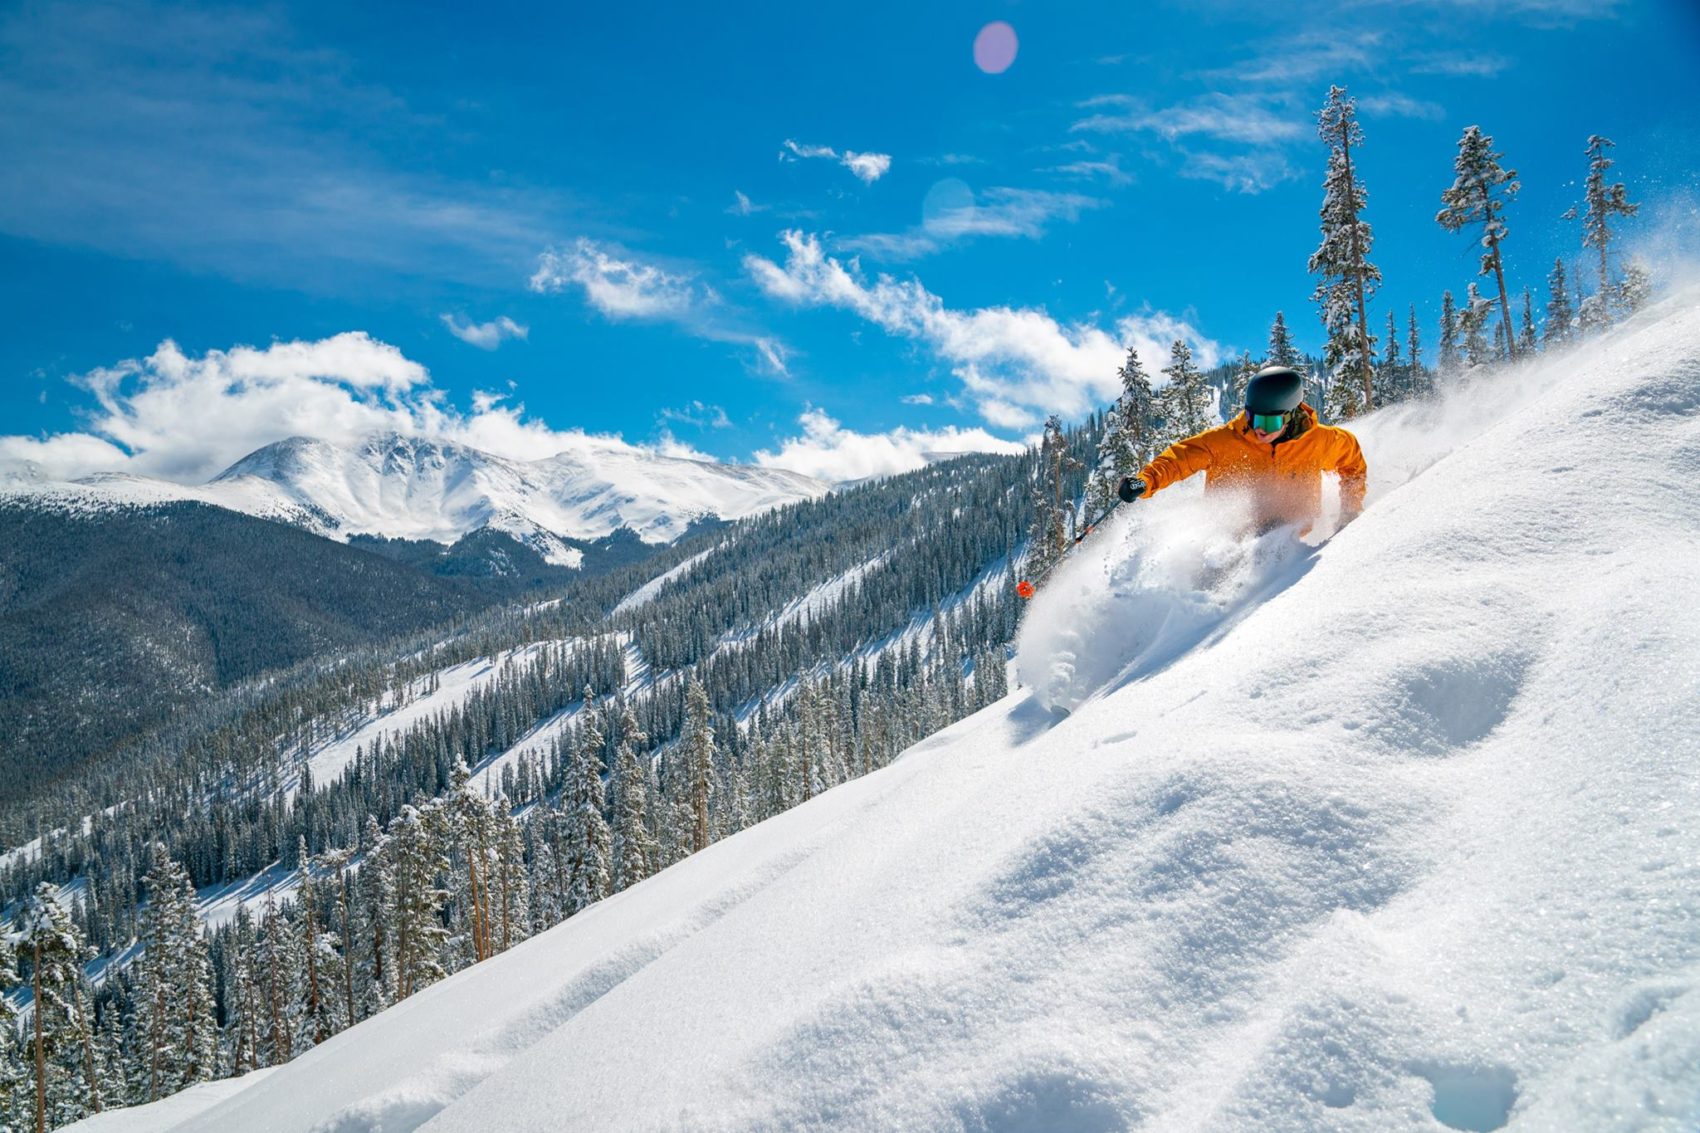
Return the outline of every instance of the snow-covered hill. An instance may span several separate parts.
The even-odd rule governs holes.
[[[511,534],[542,552],[551,562],[576,566],[578,553],[561,539],[599,540],[624,525],[650,543],[671,542],[701,517],[736,519],[827,492],[827,483],[786,471],[668,457],[586,439],[584,445],[538,461],[516,461],[453,442],[390,433],[370,435],[349,446],[298,436],[274,443],[246,456],[206,485],[187,486],[130,475],[103,475],[68,484],[16,481],[6,490],[84,506],[191,499],[305,526],[325,535],[369,534],[450,543],[485,526]]]
[[[79,1129],[292,1130],[842,1129],[1351,1131],[1696,1129],[1700,1120],[1700,492],[1700,297],[1692,293],[1580,352],[1463,389],[1449,406],[1394,410],[1362,426],[1373,476],[1370,510],[1319,550],[1247,560],[1212,553],[1151,558],[1148,545],[1203,505],[1183,490],[1124,512],[1049,585],[1032,618],[1097,617],[1071,642],[1077,710],[1061,722],[1024,691],[912,748],[898,762],[732,837],[485,963],[459,973],[235,1090],[92,1119]],[[1186,622],[1153,649],[1118,640],[1117,604],[1131,599]],[[1048,673],[1061,640],[1034,627],[1023,670]]]

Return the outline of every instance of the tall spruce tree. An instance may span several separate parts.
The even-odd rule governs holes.
[[[1515,170],[1502,168],[1500,161],[1502,155],[1493,151],[1491,137],[1483,134],[1479,126],[1473,125],[1466,128],[1460,139],[1454,165],[1456,177],[1454,183],[1442,193],[1443,208],[1436,214],[1436,220],[1446,231],[1457,232],[1472,224],[1481,224],[1483,252],[1479,274],[1494,276],[1498,290],[1498,301],[1508,349],[1510,348],[1512,320],[1503,267],[1502,244],[1509,231],[1502,218],[1505,207],[1521,187]]]
[[[144,882],[148,895],[142,938],[144,950],[138,965],[137,1033],[141,1042],[147,1099],[154,1100],[193,1084],[210,1080],[217,1074],[217,1029],[209,952],[196,915],[195,891],[186,871],[171,858],[163,844],[155,842],[152,849],[152,861]]]
[[[1190,348],[1184,341],[1176,339],[1171,345],[1170,363],[1161,371],[1169,380],[1158,395],[1164,422],[1161,440],[1163,445],[1203,432],[1211,426],[1210,411],[1212,391],[1203,373],[1195,366]]]
[[[1135,476],[1153,455],[1155,396],[1136,350],[1130,348],[1126,359],[1118,371],[1123,390],[1107,414],[1087,495],[1090,515],[1101,515],[1117,502],[1116,489],[1122,477]]]
[[[1319,304],[1321,319],[1328,336],[1323,357],[1330,374],[1330,397],[1341,417],[1374,407],[1373,362],[1375,339],[1367,330],[1367,303],[1381,281],[1380,271],[1369,259],[1374,237],[1370,225],[1362,219],[1368,196],[1353,162],[1353,150],[1363,144],[1363,133],[1357,121],[1355,100],[1348,97],[1344,88],[1332,85],[1317,118],[1319,135],[1330,151],[1324,186],[1324,200],[1320,212],[1322,241],[1309,260],[1308,271],[1321,277],[1311,298]],[[1346,388],[1353,383],[1357,390],[1351,394]]]
[[[593,691],[587,684],[583,694],[582,731],[562,799],[562,864],[567,873],[566,913],[574,914],[607,896],[609,880],[608,864],[611,836],[604,814],[605,794],[602,775],[605,737],[597,719]]]
[[[681,741],[685,761],[691,819],[691,852],[698,852],[707,847],[710,839],[710,811],[716,751],[716,744],[707,692],[700,681],[692,676],[687,687],[685,723]]]
[[[1598,286],[1595,298],[1598,310],[1590,310],[1585,300],[1583,320],[1586,325],[1603,328],[1611,322],[1610,308],[1617,292],[1609,266],[1608,250],[1613,237],[1611,226],[1613,218],[1634,216],[1640,205],[1628,200],[1626,186],[1621,182],[1606,184],[1606,175],[1614,162],[1605,152],[1616,144],[1600,135],[1590,135],[1586,150],[1590,163],[1589,173],[1585,183],[1585,203],[1580,215],[1583,222],[1583,246],[1598,251]],[[1573,207],[1563,215],[1566,220],[1578,219],[1578,210]]]
[[[1292,342],[1288,328],[1285,323],[1283,312],[1278,311],[1270,330],[1266,364],[1273,366],[1284,366],[1297,369],[1302,361],[1302,357]]]
[[[612,814],[611,833],[611,889],[617,892],[643,880],[655,871],[657,846],[649,830],[648,774],[640,754],[649,742],[630,703],[622,701],[619,719],[619,740],[610,781]]]
[[[1526,287],[1523,298],[1522,320],[1519,335],[1518,348],[1524,355],[1532,356],[1539,348],[1532,310],[1532,292]]]
[[[1382,405],[1405,399],[1408,395],[1406,388],[1406,377],[1401,360],[1395,313],[1389,308],[1383,355],[1377,368],[1375,404]]]
[[[101,1110],[100,1084],[95,1074],[93,1032],[83,988],[82,963],[91,956],[68,912],[58,903],[52,883],[42,882],[24,904],[17,922],[16,944],[29,964],[32,1005],[30,1025],[26,1034],[26,1047],[34,1077],[34,1120],[38,1133]]]
[[[1443,291],[1440,319],[1440,339],[1438,365],[1440,374],[1449,376],[1457,372],[1461,364],[1459,337],[1461,330],[1459,315],[1451,291]]]
[[[1066,498],[1067,475],[1073,463],[1060,418],[1053,414],[1046,420],[1031,487],[1032,518],[1025,572],[1029,578],[1041,576],[1066,552],[1069,537],[1068,528],[1073,509],[1073,502]]]
[[[1422,363],[1422,351],[1420,331],[1414,304],[1409,306],[1407,330],[1407,354],[1410,378],[1408,385],[1411,396],[1416,397],[1426,396],[1431,390],[1427,372]]]
[[[1486,365],[1493,359],[1492,348],[1486,339],[1486,327],[1493,311],[1493,300],[1480,294],[1477,285],[1473,282],[1468,285],[1465,306],[1458,311],[1458,323],[1465,363],[1473,368]]]
[[[0,1127],[6,1126],[8,1116],[24,1108],[30,1080],[21,1052],[18,1048],[18,1014],[9,995],[21,982],[14,945],[7,934],[0,933]]]
[[[1556,258],[1549,279],[1549,298],[1545,310],[1544,340],[1547,345],[1562,344],[1570,339],[1576,314],[1568,292],[1563,258]]]

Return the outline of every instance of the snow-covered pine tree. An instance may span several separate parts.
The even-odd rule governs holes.
[[[1635,215],[1640,205],[1628,200],[1626,187],[1621,181],[1608,185],[1604,178],[1614,162],[1605,152],[1616,144],[1601,135],[1590,135],[1586,150],[1590,163],[1589,173],[1585,183],[1585,205],[1580,214],[1574,206],[1564,214],[1564,219],[1575,220],[1579,215],[1583,222],[1583,247],[1598,250],[1598,309],[1590,311],[1584,302],[1584,324],[1602,328],[1610,323],[1610,308],[1618,289],[1611,276],[1607,251],[1612,240],[1611,224],[1614,217]]]
[[[566,914],[573,915],[608,895],[608,864],[611,835],[604,816],[605,796],[602,777],[605,736],[597,720],[593,690],[587,684],[583,694],[582,731],[562,799],[562,863],[567,875]]]
[[[143,879],[149,896],[145,911],[142,936],[144,951],[138,963],[137,1032],[143,1046],[147,1098],[152,1101],[192,1084],[210,1080],[217,1074],[217,1027],[208,947],[200,931],[193,886],[185,870],[170,857],[164,845],[155,841],[148,875]]]
[[[1409,397],[1423,397],[1432,392],[1432,385],[1427,372],[1422,363],[1422,350],[1419,326],[1414,304],[1409,306],[1407,330],[1408,383]]]
[[[390,875],[391,906],[388,919],[393,951],[395,1000],[404,999],[448,974],[442,959],[449,932],[442,919],[442,911],[449,894],[438,882],[451,868],[444,848],[448,841],[447,824],[437,803],[428,803],[421,807],[405,803],[388,827],[385,852]]]
[[[300,954],[287,918],[277,904],[272,892],[268,889],[256,952],[256,961],[261,983],[264,1022],[261,1032],[260,1060],[262,1065],[273,1066],[286,1062],[294,1056],[303,1018]]]
[[[713,786],[716,746],[707,691],[693,675],[687,687],[685,724],[681,739],[681,748],[684,755],[692,824],[691,831],[691,852],[698,852],[707,847],[710,839],[709,811]]]
[[[1172,342],[1170,364],[1161,371],[1169,380],[1158,395],[1164,426],[1159,443],[1164,447],[1177,440],[1192,436],[1209,428],[1212,422],[1209,415],[1213,392],[1204,375],[1194,364],[1191,350],[1183,340]],[[1059,424],[1057,437],[1062,440]]]
[[[1463,340],[1462,345],[1465,363],[1471,368],[1486,365],[1493,359],[1492,350],[1485,336],[1485,328],[1491,316],[1494,304],[1492,299],[1481,295],[1476,284],[1472,282],[1467,286],[1466,305],[1458,311],[1459,333]]]
[[[17,920],[15,940],[29,966],[33,1008],[25,1046],[34,1076],[35,1123],[38,1131],[69,1123],[101,1108],[100,1085],[95,1075],[92,1025],[87,1017],[82,965],[90,954],[68,912],[58,903],[54,885],[43,881],[24,903]]]
[[[1390,308],[1387,314],[1387,326],[1384,351],[1376,372],[1375,405],[1386,405],[1404,399],[1407,395],[1404,368],[1401,362],[1395,314]]]
[[[1645,261],[1632,256],[1625,265],[1625,276],[1617,291],[1617,302],[1621,309],[1630,314],[1641,311],[1651,299],[1653,292],[1653,280],[1651,271]]]
[[[1518,350],[1526,356],[1533,356],[1539,346],[1532,311],[1532,292],[1525,287],[1521,326],[1519,334]]]
[[[451,831],[452,895],[452,928],[456,939],[457,966],[479,962],[493,954],[491,924],[495,818],[489,801],[472,786],[468,767],[463,759],[457,759],[451,771],[450,789],[445,798],[444,815]]]
[[[260,1030],[263,1024],[258,983],[254,971],[257,937],[252,917],[245,904],[239,904],[225,944],[224,1006],[227,1055],[226,1062],[230,1076],[239,1076],[260,1067]]]
[[[17,1012],[9,995],[21,981],[17,966],[16,951],[8,934],[0,934],[0,1128],[9,1127],[8,1117],[25,1106],[24,1100],[29,1092],[29,1075],[26,1070],[22,1054],[17,1045],[18,1027]]]
[[[1247,388],[1251,378],[1262,368],[1262,364],[1245,351],[1231,378],[1222,414],[1225,420],[1230,419],[1244,407]]]
[[[1562,258],[1556,258],[1549,279],[1549,296],[1545,312],[1545,323],[1543,328],[1544,342],[1547,346],[1564,343],[1570,339],[1576,314],[1571,302],[1567,286],[1565,268]]]
[[[1148,378],[1135,350],[1130,348],[1126,359],[1118,371],[1123,390],[1108,412],[1098,450],[1098,457],[1087,491],[1088,513],[1095,516],[1103,514],[1117,502],[1116,489],[1122,477],[1134,476],[1154,454],[1152,446],[1156,400]]]
[[[1466,128],[1460,139],[1454,165],[1456,177],[1454,183],[1442,193],[1443,208],[1436,214],[1436,221],[1446,230],[1456,232],[1471,224],[1482,225],[1482,246],[1487,249],[1482,256],[1479,275],[1494,275],[1498,290],[1498,303],[1509,349],[1512,321],[1503,270],[1502,243],[1509,231],[1501,218],[1507,203],[1514,198],[1520,187],[1515,169],[1504,169],[1500,163],[1502,155],[1492,151],[1492,138],[1482,133],[1479,126],[1473,125]]]
[[[332,1016],[332,1032],[339,1031],[359,1021],[355,992],[355,946],[354,892],[352,886],[352,851],[346,847],[325,851],[315,859],[314,867],[324,879],[328,905],[334,910],[333,918],[337,928],[334,940],[337,952],[335,969],[330,977],[334,986],[332,994],[340,998],[337,1010]]]
[[[656,869],[656,845],[649,831],[649,777],[640,754],[648,745],[648,738],[641,728],[631,704],[621,701],[619,717],[619,740],[610,781],[610,791],[613,820],[611,824],[611,890],[617,892],[649,877]]]
[[[355,879],[355,934],[357,942],[349,952],[356,959],[352,967],[357,1021],[371,1016],[395,1001],[397,989],[393,948],[393,914],[396,907],[394,888],[394,855],[375,816],[368,814],[361,835],[364,862]]]
[[[1030,578],[1042,575],[1063,555],[1068,544],[1068,526],[1073,510],[1073,503],[1065,498],[1064,484],[1071,460],[1060,418],[1053,414],[1046,420],[1032,490],[1033,515],[1025,573]]]
[[[1297,369],[1302,361],[1302,357],[1292,342],[1289,331],[1284,321],[1284,312],[1278,311],[1270,330],[1266,364],[1272,366],[1284,366]]]
[[[1308,271],[1321,277],[1311,298],[1317,302],[1327,335],[1323,360],[1329,371],[1329,397],[1336,409],[1336,416],[1348,417],[1373,406],[1373,361],[1375,341],[1367,329],[1367,303],[1382,279],[1378,268],[1369,261],[1374,234],[1362,216],[1368,196],[1353,164],[1353,149],[1363,144],[1363,133],[1357,121],[1355,102],[1341,86],[1331,86],[1325,103],[1317,115],[1319,136],[1330,151],[1324,186],[1324,200],[1320,212],[1322,241],[1309,260]]]
[[[1443,291],[1440,320],[1439,373],[1446,376],[1454,374],[1459,370],[1461,363],[1459,340],[1461,329],[1460,319],[1451,291]]]
[[[530,935],[530,879],[526,868],[523,830],[505,797],[499,797],[493,807],[494,875],[492,882],[492,947],[497,951],[505,951]]]

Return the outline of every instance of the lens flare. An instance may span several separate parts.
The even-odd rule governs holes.
[[[1001,74],[1013,64],[1017,53],[1018,41],[1013,27],[1005,21],[995,21],[984,26],[974,40],[973,53],[976,66],[986,74]]]

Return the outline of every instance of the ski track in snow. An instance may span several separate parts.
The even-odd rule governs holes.
[[[1430,1133],[1439,1129],[1687,1133],[1700,1126],[1700,605],[1700,294],[1689,292],[1598,342],[1461,391],[1444,405],[1363,423],[1372,470],[1386,464],[1370,510],[1318,551],[1245,576],[1250,590],[1202,588],[1214,605],[1195,644],[1102,665],[1075,713],[1059,722],[1032,693],[1020,692],[915,746],[892,765],[726,840],[493,959],[452,976],[236,1091],[177,1102],[190,1115],[160,1124],[152,1107],[94,1117],[82,1130],[356,1131],[869,1129]],[[1100,551],[1127,599],[1162,560],[1109,538]],[[1388,420],[1422,412],[1469,422],[1439,447]],[[1143,523],[1198,506],[1179,495]]]

